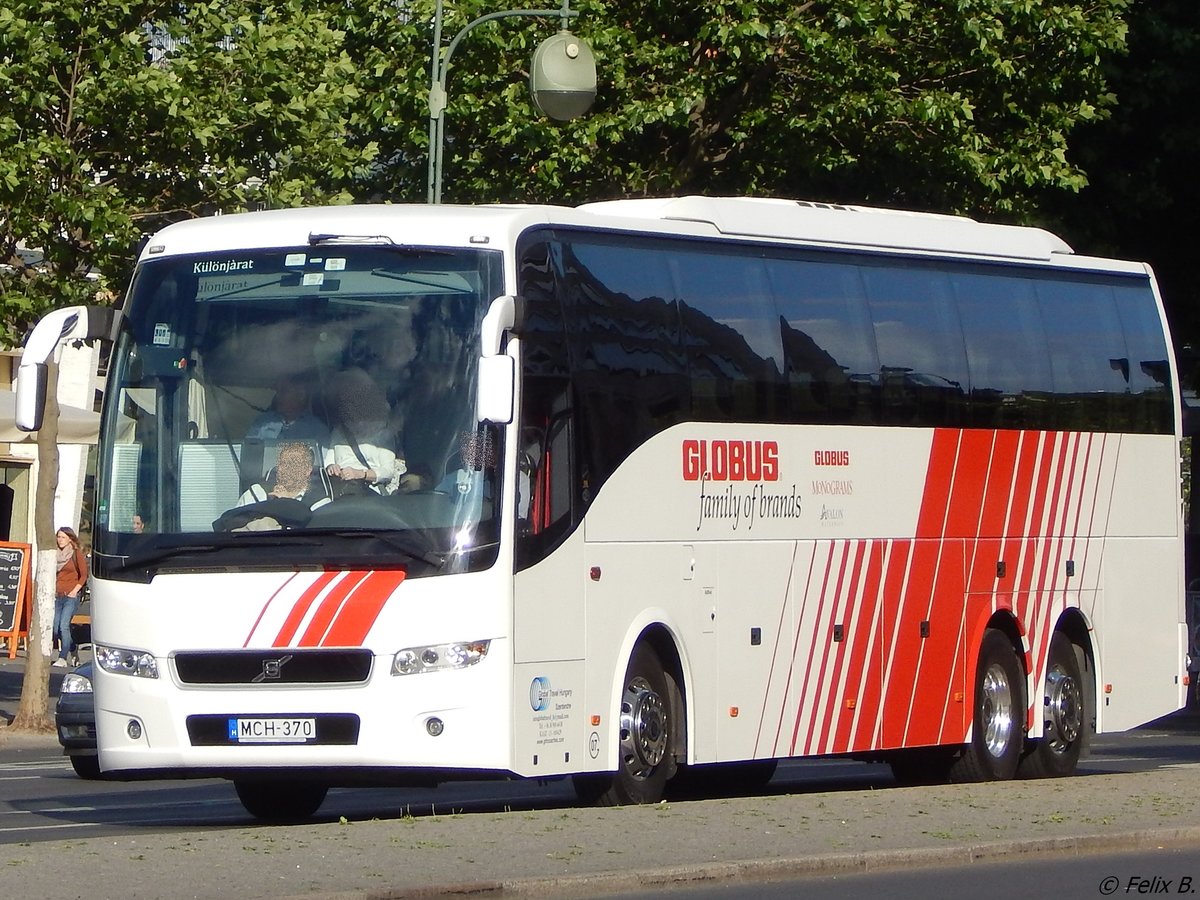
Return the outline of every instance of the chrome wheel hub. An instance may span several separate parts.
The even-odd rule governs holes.
[[[663,699],[643,676],[637,676],[627,684],[621,705],[620,724],[620,748],[623,765],[634,778],[647,778],[662,761],[666,753],[668,736],[667,713]]]
[[[1063,751],[1078,738],[1082,725],[1082,703],[1078,682],[1060,667],[1056,665],[1047,673],[1045,700],[1045,738],[1052,749],[1057,752]]]
[[[999,758],[1007,751],[1013,738],[1014,720],[1013,697],[1012,687],[1002,666],[998,664],[992,664],[986,672],[982,684],[982,708],[983,738],[987,751],[994,757]]]

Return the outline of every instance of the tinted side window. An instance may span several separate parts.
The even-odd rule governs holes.
[[[586,475],[579,473],[579,463],[574,447],[575,433],[570,371],[562,310],[549,242],[539,241],[523,248],[518,267],[519,292],[526,306],[521,331],[523,370],[521,396],[517,512],[518,524],[517,565],[522,568],[540,560],[562,540],[582,513]]]
[[[935,426],[958,426],[966,424],[967,369],[962,334],[947,275],[923,263],[906,265],[865,263],[861,269],[874,326],[880,364],[882,423],[889,424]]]
[[[679,298],[685,347],[691,384],[693,419],[719,421],[785,421],[787,412],[781,408],[783,352],[775,309],[762,260],[748,251],[721,252],[678,245],[664,253]]]
[[[970,377],[971,425],[975,427],[1042,429],[1054,427],[1054,397],[1049,355],[1033,280],[1001,275],[997,272],[964,271],[952,275],[952,282],[964,335]]]
[[[581,467],[588,479],[588,492],[592,496],[630,452],[657,432],[686,419],[690,409],[686,363],[682,354],[678,307],[662,249],[650,243],[631,248],[597,236],[567,237],[559,247],[558,263],[580,428]]]
[[[877,415],[879,365],[870,315],[857,267],[836,262],[779,258],[767,260],[767,274],[779,314],[779,327],[785,362],[785,381],[793,421],[843,424],[875,422]]]
[[[1155,433],[1172,433],[1174,412],[1168,350],[1153,293],[1147,282],[1131,282],[1114,285],[1114,296],[1129,355],[1130,418],[1133,430]]]
[[[1037,285],[1058,406],[1057,428],[1064,430],[1124,431],[1131,427],[1126,396],[1129,388],[1130,362],[1111,289],[1093,281],[1041,280]]]

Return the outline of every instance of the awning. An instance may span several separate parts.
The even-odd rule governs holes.
[[[94,412],[60,403],[58,444],[93,444],[97,442],[99,427],[99,415]],[[24,432],[15,426],[15,393],[11,391],[0,391],[0,442],[19,443],[36,443],[37,432]]]

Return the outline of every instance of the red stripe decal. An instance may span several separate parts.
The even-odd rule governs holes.
[[[273,643],[274,647],[285,647],[290,645],[300,625],[314,601],[339,574],[335,572],[325,572],[314,581],[299,597],[284,622]]]
[[[850,555],[849,544],[843,560],[843,571],[839,578],[838,597],[844,597],[844,602],[835,605],[827,631],[826,656],[831,658],[832,672],[826,667],[823,692],[826,706],[817,746],[818,752],[831,752],[827,749],[830,733],[841,711],[841,675],[848,649],[845,638],[851,626],[851,613],[857,601],[857,593],[863,569],[862,563],[867,542],[859,540],[854,542],[853,562],[850,566],[850,585],[843,596],[841,585]],[[843,641],[834,641],[834,629],[840,623],[843,627]],[[810,726],[810,744],[815,724],[815,720]]]
[[[796,661],[801,633],[800,625],[807,607],[812,575],[816,560],[817,542],[813,541],[812,552],[804,577],[804,595],[794,619],[795,632],[791,654],[786,666],[783,698],[779,708],[779,716],[772,746],[774,754],[780,755],[780,741],[790,701],[793,675],[796,671]]]
[[[391,597],[405,577],[405,571],[390,570],[372,573],[359,589],[349,597],[321,642],[322,646],[356,647],[361,645],[374,624],[387,601]]]
[[[319,646],[330,624],[349,595],[370,576],[370,572],[347,572],[344,577],[328,591],[297,642],[297,646]]]
[[[284,589],[285,589],[299,573],[293,572],[280,586],[270,597],[261,609],[259,614],[251,628],[243,645],[243,648],[248,647],[253,636],[270,606]]]
[[[792,548],[792,556],[785,588],[780,606],[780,616],[777,624],[771,664],[760,710],[759,724],[756,734],[753,757],[758,758],[760,742],[762,738],[771,686],[779,659],[779,653],[784,634],[784,626],[790,606],[791,589],[800,542],[794,542]],[[771,755],[777,751],[774,745],[771,750]],[[776,740],[778,739],[778,723],[777,725]],[[786,684],[784,701],[786,704]]]
[[[797,708],[789,748],[789,755],[796,755],[797,740],[805,712],[809,707],[808,687],[812,674],[817,641],[820,633],[820,625],[823,620],[823,613],[836,544],[831,542],[824,572],[821,590],[818,599],[815,623],[810,629],[812,635],[806,658],[807,663],[797,702]],[[803,624],[803,620],[798,620],[796,625],[798,638]]]
[[[868,581],[871,616],[867,633],[867,645],[863,653],[861,685],[856,714],[846,739],[848,748],[861,748],[873,746],[881,722],[883,687],[883,660],[885,649],[883,635],[886,621],[887,595],[884,581],[894,552],[905,553],[893,550],[895,544],[891,541],[879,541],[875,544]]]

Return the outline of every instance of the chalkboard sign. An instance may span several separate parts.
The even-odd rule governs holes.
[[[30,561],[31,547],[27,544],[0,542],[0,638],[6,638],[11,656],[24,629],[22,614],[30,583]]]

